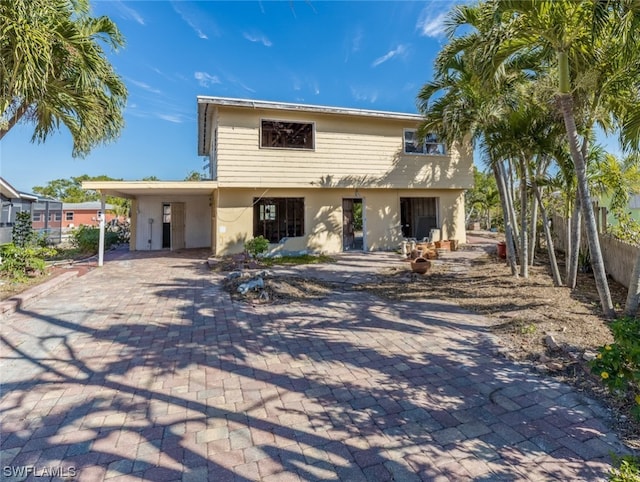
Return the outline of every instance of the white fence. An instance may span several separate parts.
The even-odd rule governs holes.
[[[631,276],[637,257],[640,256],[640,247],[635,245],[618,240],[604,233],[600,233],[599,238],[606,272],[615,280],[627,288],[630,283]],[[567,227],[565,220],[558,216],[553,216],[553,223],[554,244],[556,249],[562,251],[566,251]],[[586,232],[583,230],[581,237],[581,243],[582,249],[587,249]]]

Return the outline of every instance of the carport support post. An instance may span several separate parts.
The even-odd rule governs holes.
[[[99,224],[99,239],[98,262],[99,267],[103,266],[104,256],[104,249],[105,227],[105,197],[103,194],[101,197],[101,210],[98,214]]]

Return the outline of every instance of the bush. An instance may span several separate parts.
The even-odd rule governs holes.
[[[611,392],[620,397],[627,397],[634,402],[633,414],[640,420],[640,318],[623,317],[611,323],[610,328],[614,337],[614,343],[601,347],[596,357],[591,363],[591,371],[598,375]]]
[[[81,226],[72,232],[71,239],[72,244],[84,253],[93,254],[97,253],[99,248],[99,239],[100,231],[98,227]],[[105,229],[105,236],[104,245],[105,249],[109,249],[114,245],[119,244],[119,234],[113,231]]]
[[[12,229],[12,242],[16,247],[20,248],[28,246],[34,242],[35,234],[32,227],[31,216],[30,212],[26,211],[22,211],[16,214],[15,223]]]
[[[245,242],[244,247],[246,251],[251,257],[255,258],[259,255],[267,251],[269,244],[268,240],[262,236],[258,236]]]
[[[56,250],[49,247],[43,247],[33,244],[21,247],[11,243],[0,246],[0,254],[2,261],[0,264],[0,271],[9,277],[16,280],[20,280],[33,273],[43,273],[46,269],[46,265],[45,258],[56,255]]]

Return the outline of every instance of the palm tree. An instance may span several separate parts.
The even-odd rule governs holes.
[[[85,156],[95,146],[118,137],[124,123],[122,112],[126,103],[127,89],[106,58],[101,44],[116,49],[123,45],[123,38],[114,23],[106,17],[93,18],[89,15],[89,0],[0,0],[0,14],[2,34],[0,40],[0,140],[21,120],[27,120],[35,125],[32,141],[42,142],[62,124],[71,132],[73,139],[73,156]]]
[[[588,140],[596,122],[607,130],[616,124],[625,128],[620,131],[627,137],[634,135],[633,122],[629,125],[630,113],[640,106],[636,87],[635,70],[629,66],[639,66],[638,29],[640,22],[640,5],[636,2],[598,1],[568,1],[536,0],[526,1],[492,0],[486,3],[496,19],[496,30],[510,32],[485,48],[493,53],[486,75],[501,71],[503,64],[522,54],[538,53],[544,61],[539,67],[546,70],[553,69],[558,81],[555,95],[564,123],[576,175],[581,208],[585,223],[595,281],[605,316],[611,317],[615,315],[600,249],[595,216],[592,206],[586,171],[586,159],[589,148]]]

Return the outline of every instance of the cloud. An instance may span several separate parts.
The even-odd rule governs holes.
[[[379,94],[377,90],[373,89],[358,89],[354,87],[351,87],[351,92],[353,96],[356,101],[364,101],[366,102],[375,103],[378,99]]]
[[[263,45],[267,47],[271,47],[273,45],[272,43],[265,35],[261,34],[255,34],[244,32],[246,33],[243,33],[244,38],[252,42],[258,43],[262,43]]]
[[[204,39],[208,39],[208,37],[196,23],[196,19],[200,19],[202,15],[197,12],[190,12],[186,11],[182,8],[178,7],[179,3],[181,6],[185,5],[181,2],[176,2],[171,2],[174,9],[188,25],[192,28],[199,38]]]
[[[400,44],[397,48],[388,52],[384,55],[378,58],[372,63],[372,67],[376,67],[389,60],[393,58],[398,56],[402,56],[406,54],[409,48],[405,45]]]
[[[159,113],[161,114],[157,114],[157,117],[163,120],[174,123],[180,123],[184,122],[184,119],[182,115],[178,114],[173,114]]]
[[[127,78],[127,82],[147,91],[148,92],[156,94],[161,94],[162,92],[158,89],[156,89],[143,82],[137,81],[133,79]]]
[[[204,87],[208,87],[214,84],[222,84],[218,76],[212,75],[206,72],[196,71],[194,74],[195,79],[197,80],[200,86]]]
[[[445,21],[452,3],[447,2],[432,2],[422,10],[416,25],[416,28],[421,36],[436,38],[444,36],[446,28]]]
[[[126,5],[121,1],[115,2],[115,6],[120,12],[123,17],[128,20],[133,20],[141,25],[145,25],[144,18],[135,10],[127,5]]]

